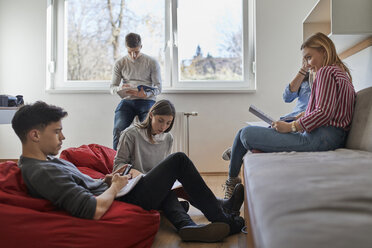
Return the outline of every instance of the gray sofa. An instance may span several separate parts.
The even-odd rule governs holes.
[[[250,247],[282,248],[349,247],[355,247],[359,248],[372,247],[372,87],[359,91],[357,95],[355,109],[352,125],[347,140],[346,148],[323,152],[256,153],[247,154],[244,158],[244,174],[246,193],[245,211],[249,236],[249,243]]]

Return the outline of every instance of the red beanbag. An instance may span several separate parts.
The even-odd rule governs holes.
[[[0,163],[0,203],[19,207],[32,209],[37,210],[47,211],[55,209],[55,208],[51,202],[43,199],[32,198],[28,196],[27,189],[26,185],[24,184],[20,170],[15,162],[8,161],[4,163]],[[0,225],[2,225],[2,221],[0,221]],[[1,236],[1,230],[0,233]]]
[[[103,217],[97,221],[73,217],[63,210],[57,209],[48,200],[33,198],[27,194],[27,189],[23,181],[20,170],[14,162],[0,163],[0,247],[14,248],[23,247],[47,248],[72,247],[81,248],[124,247],[150,247],[159,228],[160,218],[158,211],[147,211],[138,206],[118,201],[115,201]],[[79,156],[78,151],[83,151],[84,167],[78,168],[85,173],[94,177],[102,177],[106,172],[112,170],[113,152],[104,147],[97,145],[91,145],[74,149],[74,156]],[[87,157],[87,151],[91,151],[94,155],[93,159]],[[100,163],[97,158],[103,158]],[[67,152],[70,157],[71,153]],[[77,161],[81,160],[80,156]]]
[[[113,163],[116,153],[116,151],[110,148],[101,145],[95,144],[90,144],[88,145],[83,145],[77,148],[69,148],[61,152],[60,157],[61,158],[68,161],[72,163],[77,167],[87,167],[99,172],[105,175],[111,173],[113,168]]]

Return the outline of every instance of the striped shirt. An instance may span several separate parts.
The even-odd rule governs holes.
[[[340,127],[346,130],[348,129],[351,123],[353,115],[355,96],[356,96],[354,88],[347,74],[337,66],[325,66],[318,71],[316,76],[307,108],[303,117],[299,119],[299,123],[306,132],[310,132],[315,129],[323,125],[328,126]]]

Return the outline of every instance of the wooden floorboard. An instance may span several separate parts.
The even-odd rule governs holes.
[[[184,248],[196,247],[201,248],[240,248],[247,247],[246,235],[243,233],[233,235],[226,238],[221,242],[215,243],[184,242],[182,242],[177,233],[175,229],[169,222],[166,218],[162,216],[161,219],[160,228],[155,238],[152,248],[175,248],[179,247]],[[226,179],[226,175],[202,175],[208,185],[217,197],[223,197],[223,192],[222,185]],[[208,223],[207,219],[203,215],[199,210],[191,206],[189,212],[192,219],[198,224],[203,223]],[[243,205],[241,211],[241,216],[244,216],[243,209]]]

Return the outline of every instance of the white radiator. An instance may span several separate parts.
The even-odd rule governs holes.
[[[175,121],[172,129],[171,132],[173,136],[174,140],[173,142],[172,153],[177,152],[183,152],[189,155],[189,136],[190,138],[189,129],[189,116],[196,116],[199,114],[196,112],[177,112],[176,115]]]

